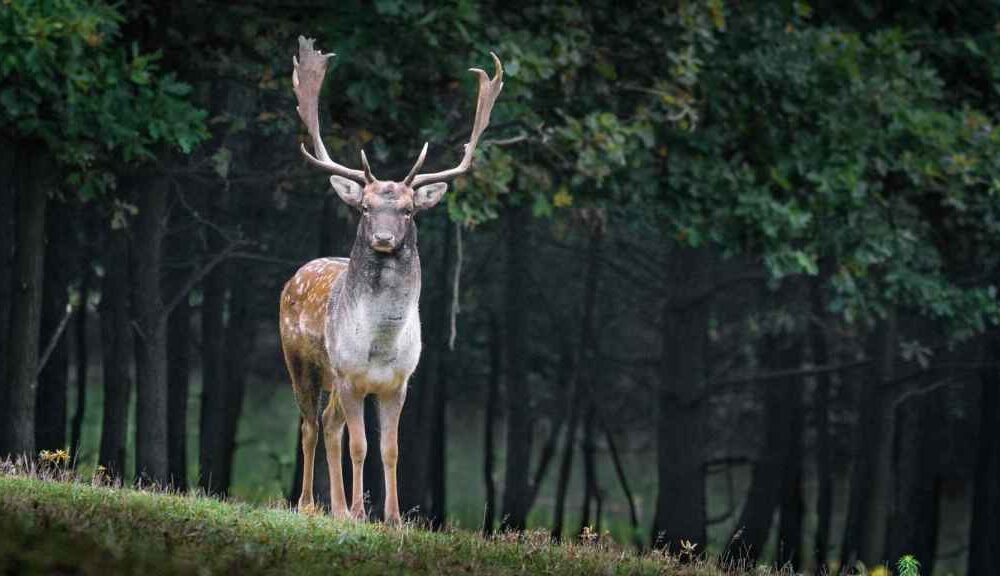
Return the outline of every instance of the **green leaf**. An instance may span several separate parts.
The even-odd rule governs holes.
[[[546,196],[541,194],[538,194],[534,196],[532,207],[532,215],[537,218],[544,217],[552,217],[553,209],[551,204]]]
[[[230,149],[223,146],[218,149],[211,157],[213,169],[220,178],[227,179],[232,160],[232,153]]]

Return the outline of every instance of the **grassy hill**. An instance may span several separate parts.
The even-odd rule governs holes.
[[[673,558],[657,554],[638,555],[608,543],[553,545],[545,533],[510,534],[487,540],[469,531],[431,532],[412,526],[390,527],[375,523],[338,521],[326,516],[300,514],[286,508],[253,506],[200,497],[97,485],[74,481],[57,481],[8,471],[0,473],[0,574],[74,573],[95,574],[141,573],[146,574],[232,573],[237,574],[279,573],[284,574],[658,574],[676,576],[702,576],[724,573],[709,562],[683,565]]]

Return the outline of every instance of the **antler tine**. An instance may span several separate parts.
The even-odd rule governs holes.
[[[415,177],[425,161],[429,143],[425,142],[416,162],[402,183],[407,186],[411,186]]]
[[[476,113],[473,128],[469,142],[465,144],[463,157],[460,163],[454,168],[434,173],[413,175],[422,164],[424,157],[423,152],[407,179],[415,187],[437,182],[446,181],[463,174],[469,170],[479,138],[488,126],[491,112],[495,102],[503,87],[503,68],[500,60],[496,54],[491,52],[496,71],[492,80],[485,71],[475,68],[469,70],[479,76],[479,90]]]
[[[364,176],[367,183],[372,183],[378,180],[373,174],[365,153],[363,148],[360,153]]]
[[[370,173],[370,169],[365,172],[340,165],[331,159],[321,139],[319,123],[318,101],[327,68],[328,61],[334,54],[324,54],[313,48],[314,39],[299,36],[299,53],[297,58],[293,56],[293,88],[298,104],[297,111],[312,138],[314,154],[309,154],[303,142],[301,150],[306,159],[312,164],[334,174],[342,176],[363,184],[370,182],[367,177]]]

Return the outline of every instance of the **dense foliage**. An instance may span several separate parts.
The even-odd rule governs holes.
[[[42,140],[51,155],[67,170],[67,182],[86,199],[114,187],[115,174],[156,158],[160,146],[173,146],[189,153],[207,134],[204,123],[205,113],[189,103],[190,86],[178,80],[174,74],[160,70],[158,53],[141,53],[134,41],[121,38],[122,15],[106,3],[75,0],[21,0],[5,3],[0,16],[0,101],[4,131],[24,141]]]
[[[797,18],[784,25],[773,19],[752,19],[744,33],[730,35],[719,51],[728,50],[733,58],[709,69],[703,77],[705,119],[698,133],[674,140],[667,187],[673,208],[669,216],[684,238],[695,244],[710,240],[728,250],[760,254],[772,277],[818,273],[822,260],[831,268],[832,308],[849,319],[884,316],[888,307],[897,305],[918,309],[929,317],[947,320],[956,337],[969,337],[1000,321],[996,287],[973,281],[996,267],[1000,197],[1000,135],[991,116],[968,105],[957,109],[947,101],[944,82],[918,51],[909,48],[902,30],[888,30],[866,36],[831,28],[805,26]]]

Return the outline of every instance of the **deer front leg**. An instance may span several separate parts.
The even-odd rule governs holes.
[[[364,505],[363,467],[367,449],[367,444],[364,423],[364,396],[351,390],[345,390],[341,392],[340,403],[344,413],[349,434],[351,459],[352,463],[352,497],[351,514],[358,519],[362,519],[366,517]]]
[[[341,458],[341,445],[343,429],[345,421],[344,413],[339,404],[338,394],[334,385],[328,404],[323,413],[323,425],[325,445],[330,480],[331,502],[331,514],[337,518],[346,518],[348,514],[345,495],[343,472]]]
[[[399,420],[406,393],[406,387],[405,383],[398,392],[379,397],[380,435],[380,446],[384,472],[385,493],[384,520],[388,523],[400,523],[400,515],[397,492],[398,431]]]

